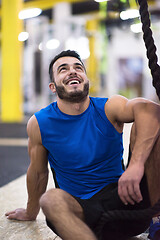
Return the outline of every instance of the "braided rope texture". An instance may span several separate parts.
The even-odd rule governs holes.
[[[149,13],[148,9],[148,5],[147,0],[138,0],[139,6],[140,4],[140,8],[139,10],[141,18],[143,34],[143,37],[147,51],[147,58],[149,59],[149,63],[148,64],[151,71],[152,76],[153,80],[152,83],[156,90],[159,100],[160,100],[160,67],[158,64],[158,58],[156,54],[156,47],[154,43],[154,40],[152,36],[152,32],[150,26],[151,25]]]
[[[157,203],[152,207],[146,209],[140,210],[116,210],[108,211],[102,214],[102,215],[96,228],[97,236],[101,236],[101,233],[103,228],[107,222],[109,222],[119,220],[130,220],[128,221],[135,220],[144,220],[149,219],[151,220],[153,216],[160,212],[160,198]]]

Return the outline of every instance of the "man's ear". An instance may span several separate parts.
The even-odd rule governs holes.
[[[49,83],[49,87],[53,94],[54,93],[56,92],[56,88],[54,82],[50,82],[52,83]]]
[[[53,94],[54,93],[56,92],[56,88],[54,82],[50,82],[52,83],[49,83],[49,87]]]

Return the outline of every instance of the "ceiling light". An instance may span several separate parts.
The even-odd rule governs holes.
[[[105,2],[110,0],[94,0],[97,2]]]
[[[140,16],[139,11],[135,9],[129,9],[131,10],[122,11],[120,14],[120,18],[123,20],[131,19],[136,18]]]
[[[26,41],[29,37],[29,33],[27,32],[21,32],[18,37],[18,40],[21,41]]]
[[[49,49],[54,49],[58,48],[60,44],[59,40],[55,39],[53,39],[49,40],[46,44],[46,47]]]
[[[19,19],[26,19],[36,17],[40,15],[42,11],[40,8],[31,8],[33,9],[28,9],[20,11],[19,14]]]
[[[76,38],[72,37],[67,39],[66,44],[65,42],[65,47],[66,51],[67,49],[71,49],[77,51],[83,60],[88,58],[90,56],[89,45],[89,41],[87,37],[83,36],[82,36],[78,38]]]
[[[142,32],[142,23],[137,23],[139,24],[132,24],[130,27],[131,31],[135,33],[139,33]]]
[[[41,52],[43,50],[43,46],[42,42],[41,42],[38,47]]]
[[[89,42],[88,38],[84,36],[85,37],[80,37],[78,40],[78,45],[79,47],[77,49],[80,54],[82,59],[87,59],[90,55],[89,46]]]

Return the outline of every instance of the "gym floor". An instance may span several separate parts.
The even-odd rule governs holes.
[[[14,221],[9,220],[5,217],[5,213],[20,207],[25,208],[27,200],[26,179],[26,172],[29,165],[29,160],[27,148],[27,142],[26,123],[18,124],[5,124],[0,123],[0,239],[3,240],[49,240],[53,239],[60,240],[60,238],[55,234],[47,227],[45,222],[45,218],[41,210],[36,221],[32,222],[26,222]],[[125,127],[124,136],[124,144],[125,146],[124,159],[127,159],[128,145],[128,141],[130,129],[131,126],[127,124]],[[49,175],[48,189],[54,187],[51,171]],[[134,239],[147,240],[147,236],[148,235],[144,234]]]

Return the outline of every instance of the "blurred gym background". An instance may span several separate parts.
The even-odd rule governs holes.
[[[0,62],[1,67],[0,82],[0,94],[1,98],[0,117],[2,122],[22,122],[25,118],[46,105],[55,99],[49,90],[48,85],[49,81],[48,70],[49,63],[56,54],[65,49],[74,49],[79,53],[87,66],[87,70],[91,83],[90,95],[103,95],[108,96],[119,93],[124,95],[129,98],[140,96],[155,100],[157,99],[152,84],[151,76],[147,64],[146,52],[143,41],[140,20],[136,0],[110,0],[101,2],[81,0],[58,1],[54,0],[1,0],[1,7],[0,11],[1,23],[1,31]],[[159,48],[160,42],[160,0],[148,0],[149,8],[151,16],[152,28],[157,48]]]

